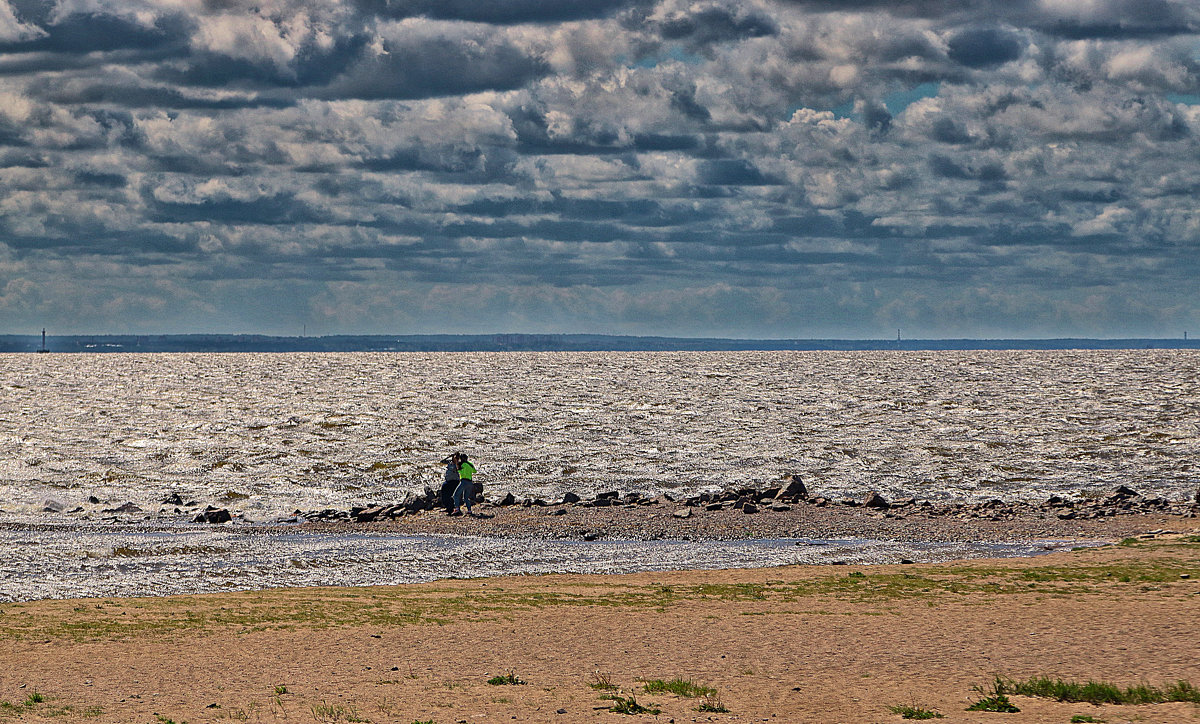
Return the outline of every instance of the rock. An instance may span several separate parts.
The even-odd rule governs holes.
[[[585,531],[582,535],[583,540],[588,541],[595,541],[599,537],[597,533],[592,531]]]
[[[100,502],[99,498],[93,495],[88,497],[87,502],[90,504],[99,504]],[[1198,490],[1198,498],[1200,498],[1200,490]]]
[[[558,508],[548,513],[550,515],[558,516],[559,515],[565,515],[568,511],[564,508]]]
[[[748,502],[742,506],[742,512],[745,514],[753,514],[758,512],[758,507],[754,504]]]
[[[496,505],[504,507],[507,506],[511,506],[516,504],[516,498],[511,492],[507,492],[503,497],[496,501]]]
[[[785,512],[791,510],[791,506],[781,503],[773,503],[768,506],[769,509],[776,512]]]
[[[691,517],[692,513],[692,508],[683,508],[675,511],[672,514],[673,517],[679,519],[686,519]]]
[[[1134,490],[1124,485],[1121,485],[1115,489],[1111,495],[1111,497],[1122,498],[1140,497],[1140,494]]]
[[[591,503],[596,507],[609,507],[614,505],[614,498],[598,498]]]
[[[718,511],[724,509],[725,504],[721,502],[714,502],[708,504],[704,506],[705,510],[710,511]]]
[[[615,500],[619,498],[619,491],[605,491],[597,494],[595,500]]]
[[[182,506],[184,502],[183,498],[176,492],[163,499],[162,503],[167,505],[178,506]]]
[[[563,504],[574,504],[579,502],[583,499],[580,496],[573,492],[567,491],[563,496]]]
[[[1198,505],[1200,505],[1200,486],[1198,486],[1197,489],[1193,502]]]
[[[873,491],[866,496],[862,502],[862,505],[869,508],[885,510],[890,508],[890,504],[877,492]]]
[[[141,508],[131,502],[126,502],[119,507],[101,510],[104,513],[130,513],[143,512]]]
[[[385,506],[373,506],[366,508],[356,508],[351,511],[351,518],[360,523],[366,523],[376,521],[385,511]]]
[[[199,523],[216,524],[220,524],[232,521],[232,516],[227,509],[220,509],[210,506],[197,515],[193,522]]]
[[[806,498],[808,494],[806,487],[799,476],[794,474],[784,475],[784,483],[780,488],[775,498],[782,501],[792,502]]]
[[[66,508],[65,504],[56,500],[46,500],[42,512],[49,513],[62,513]]]

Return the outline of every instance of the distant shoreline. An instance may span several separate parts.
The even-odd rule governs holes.
[[[1103,339],[1085,338],[1019,339],[904,339],[900,340],[802,339],[744,339],[573,334],[398,335],[341,335],[288,337],[284,336],[217,334],[174,334],[166,335],[67,335],[46,337],[46,347],[51,353],[226,352],[282,353],[289,352],[487,352],[526,351],[530,352],[679,351],[963,351],[1200,349],[1200,339],[1139,338]],[[37,353],[43,341],[40,335],[0,335],[0,353]]]

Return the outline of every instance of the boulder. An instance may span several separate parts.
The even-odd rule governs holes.
[[[783,477],[784,482],[775,496],[777,500],[789,502],[792,502],[807,498],[808,492],[806,487],[798,475],[790,474]]]
[[[220,509],[210,506],[198,514],[194,520],[195,523],[220,524],[232,521],[232,514],[226,509]]]
[[[1125,485],[1118,486],[1112,493],[1110,497],[1123,498],[1140,497],[1139,493]]]
[[[885,510],[890,508],[890,504],[878,492],[872,491],[863,499],[862,504],[865,507],[869,508]]]
[[[744,514],[753,514],[758,512],[758,508],[755,504],[747,502],[743,505],[741,509]]]
[[[595,500],[615,500],[619,498],[619,491],[606,491],[597,494]]]
[[[168,496],[162,500],[162,504],[177,506],[183,506],[184,501],[180,494],[176,492]]]
[[[351,516],[356,522],[363,523],[373,522],[382,516],[386,510],[385,506],[373,506],[365,508],[356,508],[351,511]]]
[[[66,508],[65,504],[56,500],[46,500],[42,512],[49,513],[62,513]]]
[[[692,513],[692,509],[688,508],[683,508],[675,511],[672,514],[673,517],[679,519],[686,519],[691,517]]]
[[[583,499],[580,496],[573,492],[567,491],[563,496],[563,504],[574,504],[579,502]]]
[[[502,498],[495,502],[497,506],[511,506],[516,504],[516,498],[511,492],[507,492]]]

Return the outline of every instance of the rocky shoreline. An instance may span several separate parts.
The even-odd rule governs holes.
[[[993,500],[978,502],[952,501],[888,500],[874,490],[858,498],[833,499],[811,494],[798,476],[787,476],[776,485],[759,489],[744,488],[679,497],[606,491],[587,498],[568,492],[560,499],[518,498],[510,493],[488,499],[476,507],[475,517],[448,517],[438,506],[437,491],[430,489],[393,504],[294,512],[293,520],[312,530],[376,530],[412,534],[440,533],[530,537],[549,539],[722,540],[762,538],[874,538],[904,541],[1006,541],[1045,538],[1109,539],[1173,527],[1200,528],[1200,489],[1192,500],[1175,501],[1142,495],[1125,485],[1100,496],[1052,497],[1039,503]]]
[[[813,494],[798,475],[786,475],[776,484],[758,488],[739,488],[677,496],[669,492],[652,495],[639,492],[604,491],[585,497],[570,491],[553,500],[504,494],[487,497],[475,506],[475,516],[448,517],[439,504],[439,492],[431,487],[392,503],[302,511],[269,521],[251,520],[240,510],[192,501],[175,492],[164,499],[156,515],[130,502],[103,509],[100,522],[172,521],[205,524],[253,523],[255,528],[296,528],[317,531],[379,530],[407,534],[454,534],[552,539],[721,540],[764,538],[810,538],[857,537],[909,541],[1001,541],[1043,538],[1112,538],[1173,526],[1200,527],[1200,488],[1191,499],[1175,500],[1143,495],[1126,485],[1098,495],[1052,496],[1041,502],[993,500],[984,501],[888,499],[875,490],[856,497],[833,498]]]

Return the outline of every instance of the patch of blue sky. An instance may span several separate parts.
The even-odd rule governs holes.
[[[1168,94],[1164,97],[1171,102],[1186,105],[1200,105],[1200,94]]]
[[[653,68],[670,61],[682,63],[688,65],[699,65],[704,61],[703,57],[686,51],[679,44],[672,44],[666,48],[664,52],[648,55],[631,62],[627,58],[623,62],[627,67],[642,68]]]

